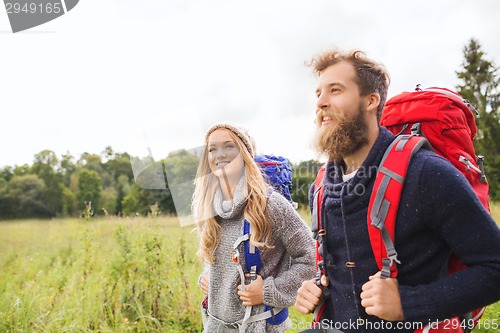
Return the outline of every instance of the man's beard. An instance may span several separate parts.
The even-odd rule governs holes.
[[[322,126],[318,119],[318,126],[315,139],[315,148],[319,153],[327,155],[329,161],[339,161],[346,157],[354,153],[363,146],[368,144],[368,128],[367,123],[364,117],[365,109],[361,102],[357,111],[354,115],[347,116],[343,113],[326,110],[324,112],[329,116],[337,123],[336,127],[328,125]]]

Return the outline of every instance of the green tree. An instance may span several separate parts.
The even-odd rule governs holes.
[[[122,202],[122,213],[125,215],[132,215],[137,213],[142,214],[147,212],[146,206],[147,208],[147,203],[144,199],[145,195],[142,193],[142,189],[134,183],[131,188],[131,190],[124,198]]]
[[[78,205],[80,209],[85,209],[85,202],[91,202],[94,212],[98,212],[100,208],[100,204],[102,192],[101,177],[96,171],[90,170],[84,168],[79,171],[78,176],[78,186],[79,192],[77,197],[78,199]]]
[[[36,217],[50,217],[52,214],[48,208],[45,200],[46,198],[45,186],[44,181],[34,174],[28,174],[26,175],[15,176],[8,182],[8,192],[12,206],[11,211],[11,217],[19,218]]]
[[[498,73],[498,69],[491,60],[486,59],[486,54],[482,51],[480,43],[475,39],[471,39],[463,50],[464,60],[462,64],[462,68],[456,73],[461,82],[457,87],[458,92],[465,98],[469,100],[475,107],[479,113],[479,117],[477,118],[478,132],[474,143],[477,154],[485,156],[485,171],[489,182],[491,199],[496,201],[500,200],[500,103],[500,77]]]
[[[108,161],[113,158],[114,152],[111,146],[106,146],[104,150],[104,151],[101,152],[101,156],[107,161]]]
[[[31,168],[28,164],[24,164],[20,166],[15,165],[15,166],[13,170],[13,175],[25,175],[31,173]]]
[[[4,219],[7,218],[12,217],[12,209],[13,205],[11,197],[8,192],[8,182],[4,178],[0,178],[0,219]]]
[[[35,155],[33,166],[31,168],[32,172],[36,174],[39,178],[43,180],[45,184],[45,192],[47,207],[53,217],[62,212],[63,204],[63,177],[58,173],[56,171],[59,161],[55,153],[49,150],[44,150]]]
[[[136,170],[136,175],[135,180],[129,192],[122,201],[123,213],[127,215],[139,213],[144,215],[148,213],[150,205],[158,203],[159,209],[163,212],[175,214],[176,212],[172,197],[166,183],[166,179],[161,161],[155,161],[148,157],[144,160],[134,159]]]
[[[175,207],[170,206],[170,201],[167,205],[161,206],[162,211],[172,211],[178,214],[189,214],[191,210],[191,201],[194,190],[194,182],[199,161],[198,157],[191,153],[185,150],[171,152],[164,161],[164,167],[166,175],[167,184],[172,198],[171,204],[175,203]]]
[[[70,190],[69,188],[65,187],[63,188],[62,199],[62,213],[61,211],[62,216],[75,216],[77,212],[77,199],[75,193]]]
[[[74,158],[69,152],[61,156],[61,160],[59,165],[58,172],[62,177],[63,179],[64,186],[69,187],[72,174],[76,171],[76,166],[74,162]]]
[[[131,184],[129,178],[125,175],[120,175],[117,180],[116,183],[117,192],[117,196],[116,200],[117,200],[115,211],[114,213],[117,214],[121,213],[123,210],[123,206],[122,206],[124,198],[130,193],[131,189]]]
[[[107,187],[103,189],[101,200],[102,205],[101,203],[102,208],[106,213],[111,214],[115,214],[117,206],[117,190],[113,187]]]
[[[80,168],[85,168],[88,170],[94,171],[100,174],[102,173],[103,169],[102,161],[100,156],[96,154],[91,154],[87,152],[85,152],[81,155],[80,159],[77,162],[77,166]]]
[[[120,176],[125,175],[130,183],[134,178],[130,159],[131,161],[130,155],[126,153],[116,153],[112,159],[108,159],[104,164],[105,170],[113,177],[116,182]]]
[[[300,208],[309,208],[308,197],[310,185],[314,182],[317,173],[323,163],[313,160],[309,160],[301,162],[297,165],[292,165],[292,177],[293,185],[291,194],[294,201],[298,203]]]
[[[118,214],[122,212],[122,203],[124,198],[130,191],[130,186],[134,179],[133,173],[130,160],[130,156],[126,153],[114,153],[111,147],[108,146],[102,154],[106,161],[103,165],[104,169],[109,177],[110,184],[107,188],[114,188],[115,192],[114,199],[113,196],[107,196],[107,209],[110,214]],[[111,207],[115,207],[113,211],[110,211]],[[113,204],[110,200],[116,200]],[[112,193],[110,189],[108,193]]]
[[[133,214],[137,213],[144,214],[148,212],[150,206],[158,202],[159,208],[162,212],[176,214],[189,214],[192,195],[194,188],[194,181],[198,164],[198,158],[193,154],[185,150],[171,152],[163,161],[156,161],[150,156],[141,159],[137,158],[131,158],[131,162],[134,176],[134,183],[130,191],[124,198],[122,202],[123,210],[124,214]]]
[[[12,167],[8,166],[6,166],[0,171],[1,173],[1,177],[7,181],[8,181],[14,176],[14,172]]]

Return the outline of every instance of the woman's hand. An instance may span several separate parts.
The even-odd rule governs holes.
[[[198,281],[198,284],[201,290],[204,295],[208,295],[209,283],[209,279],[207,274],[205,273],[201,275]]]
[[[257,275],[256,279],[249,284],[245,286],[245,291],[241,291],[241,286],[238,286],[238,294],[244,306],[251,306],[258,305],[263,303],[263,280],[261,276]]]

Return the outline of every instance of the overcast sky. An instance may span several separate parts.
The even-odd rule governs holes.
[[[477,38],[489,58],[500,64],[500,0],[403,1],[399,0],[360,1],[308,0],[264,1],[112,0],[81,0],[75,8],[60,18],[24,32],[12,34],[6,12],[0,12],[0,167],[31,164],[36,153],[46,149],[54,151],[58,156],[70,152],[77,160],[83,152],[100,154],[106,146],[141,157],[146,156],[150,147],[154,157],[159,160],[175,149],[190,149],[202,144],[205,130],[214,122],[229,120],[247,127],[256,139],[258,153],[272,153],[287,156],[293,163],[317,157],[311,146],[314,130],[315,78],[303,63],[320,51],[335,46],[348,49],[359,48],[386,65],[393,78],[389,96],[405,90],[413,90],[414,85],[455,87],[458,83],[455,71],[461,68],[463,48],[470,38]]]

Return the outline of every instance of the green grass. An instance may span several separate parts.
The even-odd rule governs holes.
[[[201,325],[198,303],[202,296],[196,283],[201,268],[195,255],[197,244],[196,233],[190,233],[190,229],[178,227],[177,218],[146,219],[148,218],[99,220],[87,222],[83,220],[28,221],[0,222],[0,268],[2,273],[0,277],[0,332],[199,332]]]
[[[202,327],[199,306],[202,296],[196,283],[202,268],[195,254],[198,242],[196,233],[190,227],[180,228],[176,218],[170,217],[154,218],[115,218],[86,221],[82,219],[69,219],[46,221],[28,220],[24,221],[0,222],[0,332],[200,332]],[[500,317],[500,302],[488,307],[483,319],[484,325],[473,332],[496,332],[491,323]],[[291,320],[304,330],[313,317],[299,314],[292,308],[290,313]],[[496,221],[500,221],[500,205],[494,205],[493,211]],[[304,211],[302,215],[308,220],[308,213]],[[299,332],[298,328],[288,332]]]
[[[496,333],[500,331],[500,301],[491,305],[487,306],[480,323],[472,332],[491,333]],[[500,203],[496,203],[491,205],[491,212],[497,224],[500,226]]]

